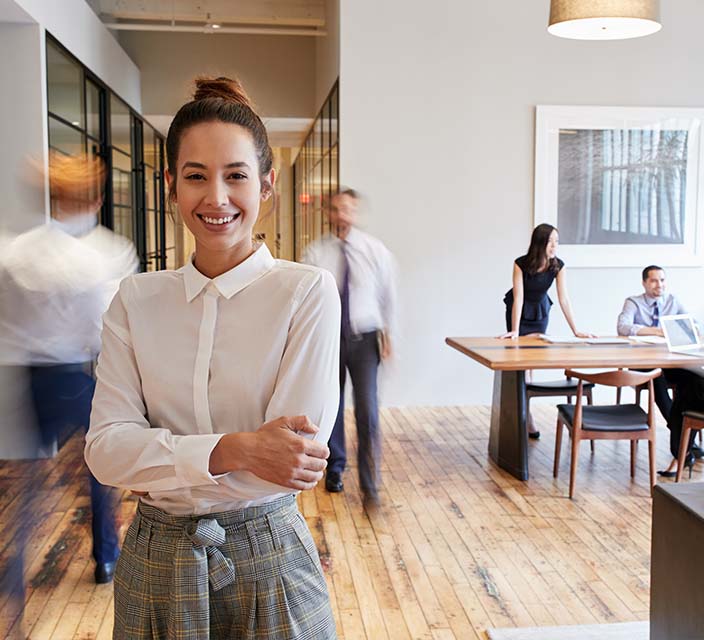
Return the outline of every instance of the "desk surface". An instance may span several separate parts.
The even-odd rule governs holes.
[[[655,345],[638,343],[603,345],[581,344],[552,344],[535,337],[521,337],[515,340],[480,337],[447,337],[445,343],[489,368],[498,371],[517,371],[529,369],[592,368],[622,367],[627,368],[654,368],[695,367],[704,365],[704,357],[699,357],[670,353],[665,345]]]

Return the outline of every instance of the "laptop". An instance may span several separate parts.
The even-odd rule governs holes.
[[[699,337],[693,317],[689,314],[679,314],[681,315],[662,316],[660,319],[660,324],[665,335],[669,351],[696,356],[704,356],[704,344],[700,343]]]

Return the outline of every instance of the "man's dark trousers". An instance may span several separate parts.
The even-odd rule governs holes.
[[[673,458],[678,458],[683,424],[683,412],[688,411],[704,412],[704,378],[693,372],[684,371],[690,375],[681,380],[676,388],[674,400],[668,421],[668,427],[670,431],[670,448]],[[691,451],[696,431],[691,431],[687,451]]]
[[[675,385],[674,395],[676,396],[679,389],[689,384],[691,379],[694,374],[690,371],[684,369],[674,368],[663,368],[662,375],[653,380],[654,386],[654,401],[666,421],[669,420],[672,403],[667,385]]]
[[[32,398],[42,438],[45,444],[51,443],[69,426],[73,426],[88,429],[91,405],[95,387],[95,379],[85,371],[91,364],[83,363],[74,365],[36,366],[30,367]],[[114,500],[111,488],[101,485],[90,473],[93,546],[93,555],[97,563],[102,564],[116,561],[119,555],[119,545],[115,523]]]
[[[376,331],[341,338],[340,353],[340,398],[337,418],[329,441],[330,455],[328,462],[328,472],[343,473],[346,463],[346,454],[344,424],[344,405],[346,374],[349,371],[352,384],[358,440],[358,463],[360,488],[364,494],[376,498],[380,476],[381,441],[380,437],[377,392],[377,376],[380,357]]]

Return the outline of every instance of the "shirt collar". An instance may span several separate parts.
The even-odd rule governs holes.
[[[362,238],[362,233],[354,226],[350,228],[346,237],[344,240],[339,239],[341,243],[345,243],[353,246],[357,244]]]
[[[262,243],[248,258],[228,271],[212,279],[209,278],[198,271],[193,264],[193,256],[178,271],[183,274],[186,297],[189,303],[196,298],[203,289],[211,282],[221,295],[228,299],[248,286],[273,268],[275,262],[266,245]]]
[[[652,305],[654,302],[663,303],[665,299],[666,294],[664,294],[659,297],[652,297],[647,294],[644,293],[643,295],[649,306],[653,306]]]
[[[77,214],[70,216],[63,220],[52,218],[50,223],[53,227],[62,231],[74,237],[79,237],[85,235],[94,229],[98,224],[97,214],[93,213]]]

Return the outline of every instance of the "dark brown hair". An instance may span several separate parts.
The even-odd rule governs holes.
[[[663,271],[664,273],[664,269],[662,267],[655,265],[650,265],[646,267],[645,267],[642,272],[642,279],[644,283],[649,277],[650,271],[656,270]]]
[[[550,258],[545,265],[546,257],[546,251],[550,236],[553,231],[557,231],[556,227],[546,223],[541,223],[533,230],[529,247],[526,256],[526,269],[529,275],[533,275],[538,272],[544,267],[556,274],[559,270],[559,265],[556,257]]]
[[[273,156],[266,130],[260,118],[254,110],[250,100],[239,81],[224,77],[197,77],[195,81],[196,88],[192,100],[181,107],[174,118],[169,128],[166,143],[167,166],[172,178],[169,194],[171,200],[175,194],[178,152],[183,134],[188,128],[201,123],[217,121],[241,126],[250,132],[256,150],[260,177],[269,173],[273,164]]]

